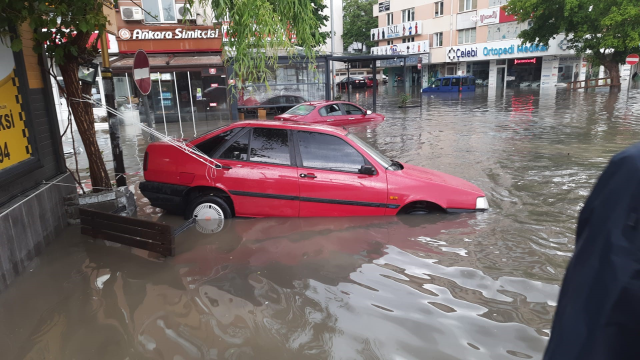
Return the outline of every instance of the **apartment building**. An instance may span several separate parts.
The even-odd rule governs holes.
[[[378,28],[371,30],[372,40],[377,41],[379,45],[371,50],[371,54],[399,54],[408,55],[405,68],[401,61],[390,61],[385,64],[390,74],[390,82],[399,78],[410,80],[412,85],[425,87],[436,77],[447,75],[473,75],[478,85],[494,88],[554,86],[558,84],[584,78],[587,66],[586,61],[569,50],[564,35],[560,34],[546,46],[535,44],[522,44],[517,37],[519,32],[531,25],[527,22],[519,24],[514,17],[506,14],[504,8],[508,0],[388,0],[379,2],[374,8],[374,14],[378,19]],[[401,80],[394,84],[403,84]]]

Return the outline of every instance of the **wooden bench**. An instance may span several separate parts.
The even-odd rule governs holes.
[[[175,256],[175,236],[170,225],[112,214],[88,209],[80,208],[79,211],[81,226],[81,233],[88,236],[154,252],[166,256]]]

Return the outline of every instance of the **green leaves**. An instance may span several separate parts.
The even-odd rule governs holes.
[[[343,25],[344,23],[343,35],[344,45],[349,46],[354,42],[366,45],[368,48],[377,45],[371,41],[370,30],[378,27],[378,22],[377,18],[373,17],[373,6],[377,4],[377,0],[345,0],[343,8]]]
[[[13,39],[11,43],[11,49],[15,52],[20,51],[22,48],[22,40],[19,38],[15,38],[17,39]]]
[[[546,44],[558,34],[563,32],[571,35],[567,39],[572,49],[581,54],[587,54],[603,63],[608,62],[622,63],[627,55],[640,49],[640,5],[637,0],[611,0],[598,2],[590,0],[511,0],[506,7],[507,13],[516,15],[518,21],[523,22],[533,18],[533,26],[521,32],[519,36],[525,42]]]

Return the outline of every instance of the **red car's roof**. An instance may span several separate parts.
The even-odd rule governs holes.
[[[319,100],[317,101],[310,101],[302,103],[300,104],[305,104],[310,105],[317,106],[329,104],[338,103],[345,103],[352,104],[358,106],[357,104],[351,102],[338,100]]]
[[[343,135],[345,135],[349,132],[344,128],[325,125],[318,125],[312,124],[293,121],[263,121],[249,120],[247,121],[243,121],[233,124],[234,126],[241,127],[270,127],[291,129],[302,130],[306,129],[311,130],[315,129],[327,131]]]

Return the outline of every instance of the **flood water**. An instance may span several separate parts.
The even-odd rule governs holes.
[[[483,359],[540,359],[546,345],[564,270],[573,251],[575,224],[580,208],[610,157],[640,139],[640,91],[620,94],[519,90],[496,96],[481,88],[476,94],[423,96],[423,108],[398,109],[397,90],[386,86],[380,90],[378,110],[388,116],[384,123],[350,129],[393,159],[449,173],[473,182],[486,192],[492,210],[485,213],[371,218],[237,219],[226,221],[219,232],[211,234],[196,226],[177,237],[177,256],[164,259],[144,251],[88,239],[70,227],[0,298],[0,347],[9,359]],[[140,165],[146,143],[143,135],[123,134],[130,185],[140,181]],[[179,226],[182,218],[162,214],[138,194],[138,216]],[[351,100],[370,106],[371,92],[356,92]],[[198,124],[198,132],[221,125],[213,122]],[[170,124],[168,132],[179,136],[178,124]],[[103,131],[101,145],[109,152]]]

